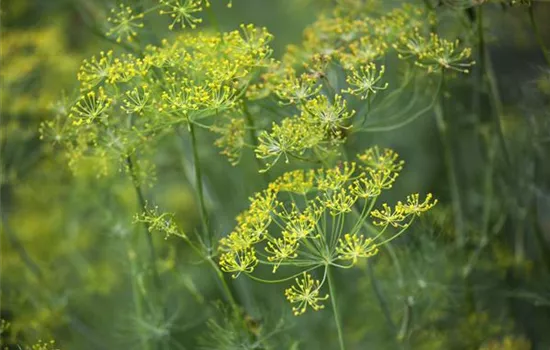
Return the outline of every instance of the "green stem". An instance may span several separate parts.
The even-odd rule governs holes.
[[[243,109],[246,120],[248,126],[249,136],[255,151],[259,145],[258,140],[254,119],[251,114],[248,108],[247,101],[243,102]],[[258,166],[258,170],[260,171],[265,168],[265,166],[260,159],[256,155],[253,151],[253,156]],[[261,172],[267,185],[270,181],[269,176],[266,172]]]
[[[498,85],[494,71],[492,67],[492,62],[490,56],[485,47],[483,49],[483,52],[485,72],[489,85],[490,99],[493,111],[492,115],[493,119],[494,128],[497,135],[501,150],[502,150],[505,162],[509,166],[511,165],[511,161],[502,126],[501,118],[503,114],[503,108],[502,101],[500,97],[500,93],[498,89]]]
[[[162,289],[162,283],[156,265],[157,258],[152,236],[149,229],[149,225],[146,223],[144,223],[144,232],[146,237],[146,241],[149,249],[150,255],[150,260],[151,268],[153,272],[153,277],[157,288],[160,292]],[[139,185],[139,181],[135,172],[135,168],[131,156],[127,156],[126,160],[131,177],[132,182],[139,202],[140,207],[140,211],[144,210],[146,203],[144,195]]]
[[[451,195],[455,229],[457,247],[463,247],[466,241],[465,236],[465,229],[464,218],[462,209],[461,198],[455,164],[455,160],[449,135],[449,128],[444,116],[442,96],[434,107],[436,122],[443,146],[445,164],[447,168],[447,173]]]
[[[134,301],[136,316],[139,320],[143,318],[143,309],[142,296],[140,295],[138,286],[136,282],[137,271],[135,259],[135,252],[128,250],[128,258],[130,262],[131,275],[132,294]],[[140,334],[140,341],[143,349],[150,349],[150,345],[146,338],[143,334]]]
[[[545,60],[548,65],[550,66],[550,56],[549,51],[546,47],[538,26],[535,20],[533,7],[533,3],[529,7],[529,15],[531,23],[532,26],[535,33],[535,36],[538,43],[540,47]]]
[[[330,296],[332,305],[334,318],[338,334],[339,344],[340,350],[345,350],[345,347],[342,327],[336,301],[336,293],[333,279],[332,274],[331,267],[327,266],[327,280],[328,280]]]
[[[240,315],[239,308],[237,303],[227,283],[223,274],[223,273],[215,262],[210,258],[208,258],[208,261],[216,273],[217,276],[222,286],[222,289],[226,295],[226,297],[231,305],[232,309]]]
[[[209,228],[208,217],[204,196],[203,185],[203,180],[200,162],[200,159],[198,153],[197,141],[194,124],[191,121],[189,124],[189,130],[191,137],[193,158],[194,162],[194,169],[197,192],[199,200],[200,208],[201,219],[203,227],[204,232],[207,237],[207,242],[211,248],[213,243],[212,239],[213,239],[211,231]]]

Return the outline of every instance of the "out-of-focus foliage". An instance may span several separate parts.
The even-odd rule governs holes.
[[[536,1],[233,0],[37,1],[21,0],[2,3],[1,68],[1,305],[1,346],[10,349],[338,349],[544,349],[550,346],[550,158],[550,49],[549,4]]]

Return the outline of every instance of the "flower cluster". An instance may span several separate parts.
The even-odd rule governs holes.
[[[143,28],[144,24],[140,21],[144,18],[144,13],[139,13],[135,14],[133,8],[120,4],[117,10],[115,7],[111,11],[111,16],[106,19],[113,25],[107,32],[107,36],[114,36],[119,44],[124,39],[130,43],[137,35],[139,29]]]
[[[255,273],[257,268],[264,266],[271,268],[273,274],[289,269],[300,269],[299,273],[278,281],[296,279],[297,284],[286,290],[285,294],[290,302],[297,305],[292,309],[296,315],[303,313],[308,306],[317,311],[323,307],[321,302],[329,296],[322,296],[320,290],[326,279],[315,280],[311,272],[322,267],[326,270],[330,267],[350,268],[358,263],[360,259],[368,258],[377,254],[380,246],[400,236],[410,225],[416,217],[429,210],[437,203],[429,193],[423,201],[418,194],[409,195],[405,202],[398,202],[394,208],[384,203],[381,209],[372,210],[382,190],[390,189],[404,164],[393,150],[373,147],[358,155],[358,162],[343,162],[335,167],[287,172],[269,185],[267,189],[251,198],[249,208],[237,217],[237,225],[231,233],[220,240],[219,249],[221,256],[219,262],[222,270],[231,273],[234,278],[244,273],[256,280],[266,281]],[[366,225],[371,216],[374,226]]]
[[[416,65],[425,68],[430,72],[438,72],[444,70],[451,70],[463,73],[469,73],[469,68],[476,63],[470,59],[471,55],[471,48],[460,48],[460,44],[458,40],[452,41],[447,40],[434,33],[430,33],[427,39],[417,27],[410,34],[402,37],[398,44],[393,45],[399,53],[401,58],[414,57]]]
[[[222,34],[201,32],[184,33],[171,40],[163,40],[159,46],[148,45],[140,58],[130,54],[117,55],[112,51],[104,52],[83,62],[77,77],[81,84],[81,94],[69,108],[68,118],[71,127],[64,130],[65,135],[59,135],[48,129],[56,125],[43,125],[43,135],[56,134],[56,142],[62,140],[68,152],[69,164],[75,166],[84,158],[100,158],[110,163],[123,165],[128,157],[138,152],[146,152],[150,143],[157,135],[166,133],[181,125],[192,123],[204,123],[205,119],[217,118],[206,128],[219,133],[219,121],[226,120],[231,115],[239,115],[245,91],[257,75],[257,71],[270,64],[272,51],[269,46],[272,36],[265,29],[243,24],[240,29]],[[244,145],[244,119],[232,119],[218,143],[232,162],[237,162]],[[123,8],[124,13],[132,17],[131,10]],[[112,166],[104,166],[106,172]]]

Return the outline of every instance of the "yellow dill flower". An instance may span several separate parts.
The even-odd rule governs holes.
[[[133,10],[131,7],[120,4],[118,9],[113,8],[111,11],[112,16],[108,17],[106,20],[114,25],[107,33],[108,36],[115,36],[117,42],[121,42],[123,38],[130,42],[137,36],[137,29],[143,28],[144,24],[138,21],[144,18],[144,13],[134,14]]]
[[[394,49],[398,52],[398,58],[405,59],[411,57],[417,57],[421,55],[429,49],[429,41],[420,33],[419,28],[415,28],[409,33],[404,33],[404,35],[400,37],[397,43],[393,44]]]
[[[290,69],[287,72],[286,76],[282,82],[276,87],[275,92],[280,99],[283,100],[283,104],[296,104],[305,101],[311,97],[317,95],[321,89],[321,85],[317,85],[316,79],[310,75],[304,74],[298,77],[294,71]]]
[[[377,209],[372,211],[370,214],[372,217],[378,219],[373,221],[373,224],[380,226],[386,226],[390,225],[394,227],[405,227],[409,225],[406,223],[402,223],[406,218],[408,213],[404,212],[402,206],[398,205],[393,209],[385,202],[381,210]]]
[[[260,193],[256,193],[254,197],[248,198],[251,202],[250,207],[250,214],[258,215],[264,219],[268,218],[275,207],[276,203],[277,192],[271,189],[267,189]]]
[[[173,214],[169,213],[159,213],[158,207],[156,206],[152,208],[147,208],[140,214],[134,216],[134,223],[141,222],[147,224],[148,229],[150,233],[161,232],[165,234],[165,240],[170,236],[178,236],[184,238],[188,238],[179,228],[175,222],[173,218]]]
[[[360,198],[366,199],[367,198],[376,197],[380,195],[382,188],[380,182],[372,179],[364,178],[357,178],[350,186],[350,192]]]
[[[249,273],[253,272],[254,268],[258,263],[255,252],[253,248],[244,249],[235,251],[230,251],[222,254],[219,262],[221,269],[225,272],[232,273],[232,277],[236,278],[242,273]]]
[[[148,85],[145,84],[141,86],[125,92],[125,97],[122,101],[122,108],[126,113],[131,114],[136,114],[143,115],[146,108],[151,105],[150,97],[151,99],[151,93],[149,90]]]
[[[393,184],[400,173],[394,173],[387,171],[381,170],[375,171],[377,170],[368,169],[367,171],[369,178],[369,180],[375,188],[384,189],[388,189],[392,188]]]
[[[340,190],[335,192],[330,195],[325,195],[325,199],[321,201],[330,211],[331,215],[335,216],[340,214],[347,213],[351,212],[353,206],[357,199],[357,196],[351,194],[344,188],[340,189]]]
[[[339,239],[339,246],[335,249],[338,254],[338,258],[342,260],[351,260],[352,264],[356,264],[359,258],[367,258],[376,255],[378,252],[378,248],[371,238],[366,238],[362,235],[359,236],[355,234],[352,235],[348,233],[349,234],[345,234],[344,239]]]
[[[375,64],[372,62],[362,66],[357,71],[354,67],[351,71],[351,75],[347,76],[346,80],[350,87],[342,91],[354,95],[359,96],[361,100],[367,99],[370,94],[376,94],[379,90],[384,90],[388,87],[388,83],[378,84],[385,72],[385,67],[383,64],[378,70]]]
[[[296,284],[285,290],[285,295],[288,301],[292,304],[299,304],[292,307],[293,313],[297,316],[302,314],[306,311],[308,306],[316,311],[324,308],[324,305],[319,303],[328,299],[330,295],[319,296],[321,286],[319,280],[314,280],[310,274],[304,273],[302,279],[296,278]]]
[[[287,164],[291,155],[300,156],[309,148],[317,144],[323,139],[323,135],[319,134],[319,131],[297,118],[285,118],[280,125],[273,123],[271,132],[263,131],[258,138],[259,144],[255,151],[257,158],[264,159],[269,159],[273,158],[273,160],[266,163],[267,168],[263,172],[272,167],[283,155]]]
[[[296,252],[299,247],[299,243],[297,241],[297,237],[291,233],[283,230],[283,238],[274,238],[267,242],[267,247],[265,247],[265,251],[273,255],[266,258],[271,262],[277,262],[273,267],[273,273],[275,273],[280,265],[283,261],[292,259],[297,257],[298,255]]]
[[[108,73],[106,80],[109,84],[126,83],[138,76],[142,76],[146,74],[149,68],[148,64],[130,54],[124,54],[119,58],[115,58],[113,61]]]
[[[217,147],[222,148],[221,154],[222,154],[228,157],[229,161],[233,166],[237,165],[241,157],[242,151],[245,145],[245,120],[242,118],[231,118],[228,123],[221,126],[212,127],[212,131],[213,131],[221,135],[214,143]]]
[[[318,221],[321,213],[323,209],[313,204],[309,206],[301,213],[296,212],[293,216],[290,217],[285,228],[290,234],[294,236],[299,240],[303,239],[309,236],[313,232]]]
[[[432,200],[432,194],[428,193],[424,201],[422,202],[419,201],[419,194],[414,194],[407,196],[407,203],[404,204],[400,202],[397,204],[400,206],[400,210],[407,214],[411,214],[419,216],[424,212],[428,211],[437,204],[438,200],[436,199]]]
[[[386,149],[380,150],[378,146],[375,146],[368,149],[363,153],[357,155],[360,161],[368,167],[373,169],[379,171],[391,172],[396,173],[402,170],[404,163],[402,160],[398,160],[399,156],[396,152],[390,149]]]
[[[357,64],[364,65],[374,61],[383,56],[387,50],[387,45],[384,39],[378,38],[380,37],[365,36],[349,45],[349,49],[352,53],[348,55],[342,55],[342,60],[348,68],[356,65]]]
[[[452,70],[463,73],[469,73],[469,67],[473,66],[475,62],[470,60],[471,54],[471,48],[466,48],[460,49],[459,40],[451,41],[440,38],[436,33],[430,33],[429,40],[425,41],[418,39],[416,40],[423,45],[420,45],[416,50],[423,50],[416,54],[417,58],[415,62],[418,66],[428,69],[428,72],[440,71],[446,69]],[[421,34],[415,33],[414,35],[418,36]]]
[[[113,60],[113,52],[111,51],[105,52],[101,51],[99,57],[94,56],[89,60],[84,60],[77,75],[77,78],[80,82],[83,90],[88,90],[93,88],[104,80],[108,78],[112,64]]]
[[[73,124],[80,125],[84,123],[89,124],[98,119],[105,117],[107,112],[111,105],[112,99],[108,97],[103,88],[100,87],[97,92],[95,91],[91,91],[81,96],[77,103],[71,108],[71,113],[68,118],[73,119]]]
[[[343,162],[342,164],[333,168],[325,169],[319,169],[316,176],[317,188],[322,191],[332,190],[336,190],[340,189],[344,186],[346,182],[350,180],[355,172],[356,168],[356,162]]]
[[[237,91],[230,86],[217,83],[210,83],[206,89],[207,96],[205,100],[201,102],[201,107],[205,109],[210,109],[217,112],[229,109],[235,107],[236,103],[236,99]]]
[[[273,35],[268,32],[266,28],[258,28],[251,24],[246,25],[241,23],[240,27],[242,34],[242,38],[239,37],[241,45],[236,46],[235,48],[238,54],[243,55],[248,59],[252,60],[257,65],[265,65],[265,60],[272,55],[272,49],[267,44],[273,40]]]
[[[265,237],[265,230],[252,230],[247,227],[243,225],[238,227],[231,233],[226,237],[220,239],[220,250],[225,252],[232,251],[240,251],[245,250],[251,248],[255,244],[261,242]]]
[[[308,171],[300,170],[295,170],[284,174],[276,180],[277,186],[278,184],[279,191],[291,192],[301,194],[305,194],[309,192],[314,189],[315,174],[313,170]]]
[[[169,27],[172,31],[177,23],[181,24],[181,28],[188,26],[192,28],[195,28],[197,24],[201,23],[203,19],[195,17],[195,13],[202,11],[201,0],[160,0],[160,3],[163,7],[159,12],[161,15],[166,14],[170,16],[173,20]]]
[[[306,112],[303,115],[304,119],[318,125],[325,130],[334,132],[343,129],[347,129],[351,126],[346,126],[347,120],[353,117],[355,111],[347,112],[347,104],[341,95],[336,95],[332,104],[325,95],[318,95],[314,98],[309,100],[305,103],[304,108]]]

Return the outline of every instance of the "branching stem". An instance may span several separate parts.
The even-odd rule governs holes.
[[[331,269],[330,265],[326,267],[327,273],[327,278],[329,286],[330,297],[332,305],[334,318],[338,334],[339,344],[340,350],[345,350],[345,345],[343,335],[343,331],[337,306],[336,297],[336,292]]]

